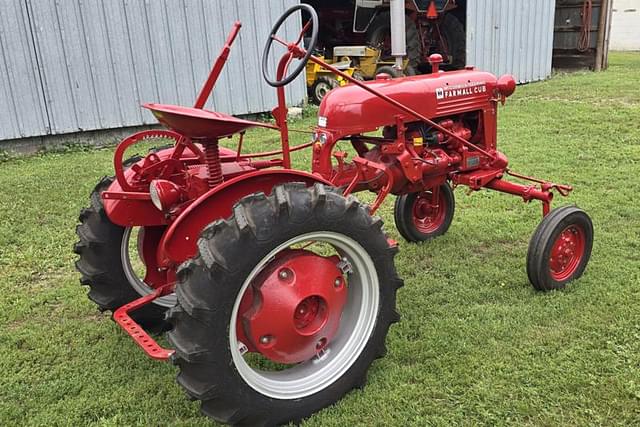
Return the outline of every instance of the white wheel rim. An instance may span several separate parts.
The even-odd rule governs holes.
[[[316,95],[317,99],[322,100],[327,93],[332,89],[329,84],[325,83],[320,83],[316,88]]]
[[[367,344],[375,326],[379,307],[379,282],[374,262],[364,248],[353,239],[342,234],[327,231],[307,233],[291,239],[275,248],[256,265],[243,284],[237,297],[231,315],[229,331],[229,340],[233,362],[238,372],[247,384],[261,394],[278,399],[299,399],[324,390],[344,375],[360,356]],[[241,300],[251,282],[276,254],[286,248],[305,241],[324,242],[332,245],[342,256],[347,258],[353,270],[348,279],[348,299],[342,313],[339,330],[320,358],[319,356],[281,371],[264,371],[255,369],[247,364],[240,349],[243,345],[237,340],[236,321]]]
[[[121,263],[126,277],[129,283],[136,292],[141,296],[145,296],[153,292],[155,290],[144,282],[136,273],[131,263],[130,251],[129,246],[133,227],[127,227],[124,231],[121,246]],[[174,292],[165,296],[156,299],[152,303],[162,307],[170,308],[176,305],[177,298]],[[142,254],[141,241],[140,238],[137,245],[139,254]]]

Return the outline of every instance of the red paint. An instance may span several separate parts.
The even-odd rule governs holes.
[[[166,349],[162,347],[139,325],[129,316],[129,313],[150,303],[154,300],[173,291],[173,283],[159,288],[147,295],[122,306],[114,312],[113,318],[122,328],[145,352],[149,357],[159,360],[167,360],[176,351],[172,349]]]
[[[277,127],[267,123],[258,122],[240,119],[230,115],[196,108],[159,104],[144,104],[143,107],[151,110],[158,121],[174,131],[192,139],[217,139],[229,136],[252,127],[260,127],[273,129],[277,129]]]
[[[434,232],[440,228],[445,221],[447,213],[446,206],[446,200],[444,195],[437,186],[429,192],[421,193],[416,197],[412,211],[413,215],[413,222],[419,232],[427,234]]]
[[[246,311],[242,313],[242,324],[252,347],[271,360],[279,363],[292,364],[309,360],[330,343],[338,329],[343,308],[347,299],[347,286],[341,271],[337,266],[340,258],[336,256],[323,257],[307,250],[289,250],[279,255],[256,279],[252,285],[252,292],[255,303]]]
[[[328,181],[305,172],[281,169],[271,169],[244,174],[225,182],[210,190],[191,203],[172,223],[163,237],[159,247],[158,256],[159,264],[165,266],[177,265],[194,256],[197,250],[196,243],[203,228],[216,220],[228,218],[231,214],[233,205],[243,197],[256,192],[263,192],[269,195],[274,186],[290,182],[302,182],[308,185],[319,182],[331,185]]]
[[[428,7],[427,14],[426,14],[428,19],[433,20],[437,19],[438,17],[438,13],[436,5],[434,0],[431,0]]]
[[[577,269],[584,255],[586,243],[586,237],[583,229],[574,225],[570,225],[561,232],[554,243],[550,256],[549,262],[549,266],[552,278],[556,281],[560,282],[569,279]]]

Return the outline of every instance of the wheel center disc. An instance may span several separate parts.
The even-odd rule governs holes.
[[[294,324],[297,330],[306,334],[312,334],[318,331],[324,324],[327,318],[327,305],[325,300],[319,296],[315,295],[306,298],[299,303],[294,312]]]
[[[573,226],[569,226],[562,231],[555,242],[551,252],[550,263],[551,276],[556,280],[564,280],[572,274],[578,266],[584,253],[585,245],[585,240],[583,232],[580,228]]]
[[[427,233],[435,231],[444,223],[446,215],[443,198],[441,193],[438,198],[438,201],[434,203],[432,193],[424,193],[417,197],[413,206],[413,220],[414,224],[419,231]]]
[[[338,256],[324,257],[309,251],[297,249],[287,251],[278,255],[263,272],[259,274],[252,283],[252,303],[242,316],[242,324],[244,333],[253,348],[272,361],[288,364],[298,363],[311,359],[327,346],[338,330],[341,315],[347,299],[347,287],[341,271],[338,267],[340,260]]]

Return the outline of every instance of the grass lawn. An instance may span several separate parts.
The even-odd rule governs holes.
[[[555,206],[575,202],[592,216],[596,233],[592,259],[583,277],[562,292],[538,293],[529,285],[525,270],[527,244],[541,216],[540,204],[524,205],[518,198],[485,191],[468,195],[463,188],[456,189],[457,207],[453,224],[446,236],[422,245],[403,243],[395,262],[406,286],[397,293],[402,321],[389,330],[388,355],[371,366],[368,386],[309,419],[305,425],[570,425],[640,425],[640,124],[640,53],[612,53],[609,71],[557,75],[548,81],[522,86],[500,111],[499,148],[509,156],[513,170],[576,186],[569,200],[556,199]],[[182,425],[186,426],[211,425],[175,382],[176,368],[147,359],[135,344],[85,297],[86,289],[79,286],[72,250],[77,215],[99,177],[112,173],[112,149],[67,152],[10,160],[0,165],[0,425]],[[389,197],[380,212],[390,237],[401,240],[392,222],[393,199]],[[276,135],[258,131],[250,134],[263,149],[277,148]],[[296,166],[307,169],[308,155],[296,155]],[[297,128],[313,125],[313,117],[294,123]],[[295,135],[295,144],[308,137]]]

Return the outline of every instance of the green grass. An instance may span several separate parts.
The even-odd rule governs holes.
[[[640,127],[640,53],[612,53],[608,72],[557,75],[548,81],[522,86],[500,111],[499,147],[508,155],[514,170],[576,185],[576,190],[568,200],[556,199],[556,206],[574,202],[591,214],[596,231],[592,259],[583,278],[562,292],[538,293],[527,283],[525,257],[529,238],[541,217],[539,204],[526,205],[514,197],[484,191],[468,195],[458,188],[456,217],[448,235],[424,245],[402,244],[396,265],[406,284],[397,294],[402,320],[388,333],[388,355],[371,366],[368,386],[309,419],[307,425],[614,425],[640,425]],[[44,155],[1,162],[0,167],[0,425],[210,425],[175,382],[175,367],[149,360],[121,330],[87,300],[73,267],[76,216],[98,178],[111,173],[112,149]],[[279,145],[273,135],[259,130],[248,135],[261,142],[252,144],[269,150]],[[393,225],[391,197],[380,211],[391,237],[401,240]],[[296,155],[296,166],[307,169],[308,155]],[[313,125],[312,117],[293,124],[299,129]],[[295,144],[308,137],[295,134]]]

